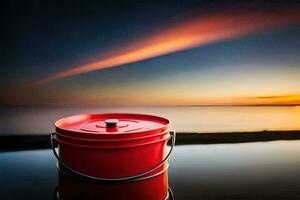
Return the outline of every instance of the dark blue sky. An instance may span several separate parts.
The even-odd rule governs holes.
[[[180,1],[168,1],[164,2],[146,1],[68,1],[10,1],[7,6],[4,13],[6,39],[4,38],[5,51],[2,60],[4,60],[4,73],[9,81],[19,73],[23,75],[26,74],[26,78],[22,76],[18,77],[20,81],[47,73],[53,72],[64,67],[85,62],[113,47],[129,41],[155,27],[159,27],[162,23],[181,13],[189,10],[193,8],[198,4],[205,5],[207,1],[184,2]]]
[[[226,103],[234,98],[270,95],[287,95],[300,93],[300,28],[298,24],[283,27],[215,43],[122,66],[83,74],[58,80],[35,89],[36,98],[26,92],[11,102],[15,104],[50,104],[71,103],[78,104],[102,102],[106,104],[125,104],[131,102],[138,104],[180,104],[209,104],[220,103],[224,98]],[[45,77],[72,67],[95,61],[103,54],[112,49],[117,48],[145,35],[154,30],[158,30],[182,16],[195,10],[202,11],[207,14],[212,10],[220,10],[234,7],[265,8],[263,7],[300,6],[296,1],[271,1],[262,4],[258,1],[246,2],[234,1],[108,1],[8,1],[2,9],[1,16],[4,20],[4,34],[2,38],[4,46],[1,53],[1,86],[6,92],[29,81]],[[8,104],[7,97],[2,103]],[[132,99],[138,99],[135,103]]]

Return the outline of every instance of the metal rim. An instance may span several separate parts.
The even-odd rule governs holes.
[[[176,137],[176,132],[174,131],[170,131],[170,135],[172,139],[172,141],[170,149],[166,157],[157,165],[151,169],[139,174],[132,176],[125,177],[119,178],[108,178],[96,177],[85,174],[77,171],[73,169],[61,161],[61,160],[56,150],[55,149],[55,139],[54,137],[55,133],[52,133],[51,136],[51,146],[54,154],[59,164],[60,165],[64,168],[68,170],[73,174],[84,179],[85,179],[98,182],[127,182],[143,180],[147,177],[143,177],[154,171],[160,167],[167,161],[171,154],[175,145]]]

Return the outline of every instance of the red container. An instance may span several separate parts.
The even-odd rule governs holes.
[[[56,129],[53,139],[58,145],[59,157],[56,153],[60,164],[82,178],[109,182],[109,184],[103,183],[98,183],[78,184],[78,181],[71,178],[63,178],[65,175],[60,174],[60,191],[62,199],[67,193],[69,196],[86,187],[85,191],[93,190],[94,196],[98,193],[99,197],[103,197],[113,199],[132,199],[163,200],[167,198],[168,194],[168,164],[166,161],[170,154],[166,152],[167,143],[172,136],[168,130],[169,121],[163,118],[149,115],[112,113],[108,114],[91,114],[77,115],[60,119],[55,123]],[[173,136],[173,143],[174,145],[175,136]]]

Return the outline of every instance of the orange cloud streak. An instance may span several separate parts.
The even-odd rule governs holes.
[[[261,96],[244,98],[245,101],[250,100],[251,103],[257,105],[300,105],[300,94],[290,94],[288,95],[283,95],[265,96]]]
[[[300,15],[297,9],[283,9],[281,10],[269,10],[249,11],[251,10],[230,11],[203,16],[193,17],[186,20],[182,20],[171,26],[166,27],[155,33],[147,37],[132,42],[117,50],[118,53],[113,52],[107,52],[110,56],[95,62],[84,65],[71,68],[40,80],[29,83],[27,86],[34,86],[46,83],[55,80],[84,73],[107,68],[114,67],[135,62],[144,60],[171,53],[196,47],[215,42],[238,37],[270,29],[284,26],[300,22]]]

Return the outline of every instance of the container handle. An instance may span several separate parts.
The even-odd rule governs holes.
[[[64,163],[60,158],[55,148],[56,142],[55,137],[55,133],[51,133],[51,146],[54,154],[59,164],[64,168],[65,168],[75,175],[79,176],[79,177],[93,181],[108,182],[129,182],[133,181],[144,180],[145,178],[144,176],[154,171],[160,167],[167,161],[171,154],[175,145],[176,137],[176,132],[174,131],[169,131],[170,135],[172,139],[170,149],[168,153],[164,159],[157,165],[151,169],[145,172],[141,173],[137,175],[119,178],[104,178],[91,176],[77,171],[73,169]]]

